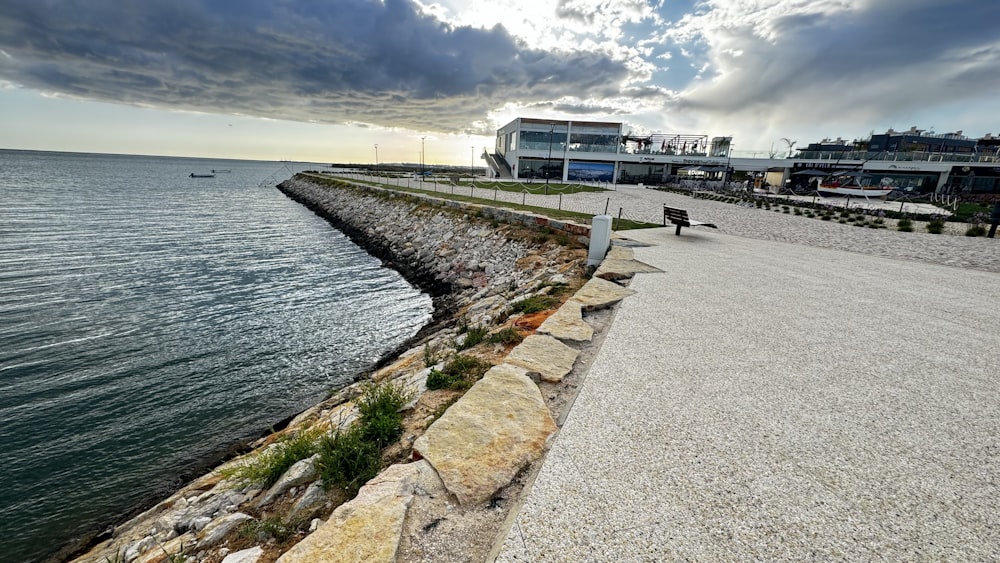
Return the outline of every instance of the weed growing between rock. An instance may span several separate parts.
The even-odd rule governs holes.
[[[484,326],[474,326],[470,327],[467,327],[464,338],[460,344],[456,343],[456,350],[461,351],[472,347],[484,341],[488,332],[488,328]]]
[[[487,370],[492,367],[490,363],[475,357],[467,355],[457,355],[447,362],[441,370],[432,369],[427,378],[427,387],[432,390],[443,389],[452,389],[463,390],[469,388],[484,375]]]
[[[265,487],[271,487],[294,463],[312,456],[317,450],[317,444],[321,431],[317,429],[313,429],[300,432],[293,436],[281,439],[273,446],[250,458],[243,463],[221,470],[222,477],[230,479],[241,485],[261,485]]]
[[[362,435],[366,440],[374,442],[381,448],[398,439],[403,430],[401,409],[413,399],[413,392],[407,389],[403,383],[399,382],[382,384],[372,384],[366,385],[361,396],[356,403],[360,413],[360,426],[362,430]]]
[[[238,532],[238,536],[258,542],[262,542],[273,539],[282,542],[293,536],[297,530],[293,527],[282,522],[280,518],[269,518],[262,520],[249,520],[240,526]]]
[[[897,230],[904,232],[911,232],[914,231],[911,219],[906,218],[902,218],[897,223]]]
[[[423,353],[424,367],[431,367],[435,365],[440,361],[442,352],[440,346],[428,343],[424,346]]]
[[[519,343],[524,339],[523,335],[515,327],[506,327],[488,336],[486,341],[491,344],[500,344],[507,345]]]
[[[552,308],[558,305],[559,301],[556,297],[549,295],[535,295],[511,304],[510,309],[512,313],[534,313],[544,311]]]

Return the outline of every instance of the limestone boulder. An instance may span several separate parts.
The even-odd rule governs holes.
[[[314,481],[317,477],[318,473],[316,467],[316,463],[319,458],[319,454],[315,454],[309,458],[301,460],[292,465],[279,479],[256,503],[259,508],[272,502],[292,488]]]
[[[248,520],[253,518],[245,513],[236,512],[222,517],[213,521],[200,533],[197,544],[197,550],[202,550],[219,544],[228,536],[230,532]]]
[[[326,522],[280,557],[277,563],[392,562],[395,558],[407,509],[412,501],[415,484],[418,480],[421,467],[418,463],[392,465],[362,487],[355,498],[337,508]]]
[[[618,280],[632,277],[637,273],[662,273],[662,270],[634,259],[634,253],[630,248],[618,246],[612,246],[609,252],[596,271],[594,275],[596,277],[608,280]]]
[[[571,300],[564,304],[551,316],[540,325],[536,332],[543,335],[548,335],[563,341],[588,342],[593,338],[593,328],[582,319],[582,303]]]
[[[300,498],[295,503],[286,515],[285,518],[286,523],[293,524],[310,521],[315,517],[320,515],[329,513],[329,498],[326,491],[319,482],[315,482],[308,487]]]
[[[498,490],[508,484],[523,467],[539,458],[556,426],[538,388],[522,368],[508,364],[492,367],[457,403],[449,408],[414,444],[414,450],[436,470],[448,491],[455,495],[461,504],[467,505],[485,502]]]
[[[629,289],[612,282],[597,277],[593,277],[582,287],[576,292],[571,300],[580,302],[586,310],[593,310],[607,308],[619,302],[626,297],[635,294],[634,290]]]
[[[238,551],[227,555],[222,561],[222,563],[255,563],[260,560],[260,559],[263,554],[263,548],[259,546],[254,546],[254,547]]]
[[[571,371],[579,352],[550,336],[536,335],[529,336],[511,351],[505,360],[509,364],[523,368],[530,374],[536,374],[544,381],[553,383],[559,382]]]

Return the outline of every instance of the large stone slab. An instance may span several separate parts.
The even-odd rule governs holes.
[[[541,456],[550,435],[557,429],[537,387],[523,369],[512,365],[504,364],[494,367],[420,437],[414,444],[414,450],[431,464],[441,478],[447,490],[456,496],[462,505],[482,503],[491,498],[496,491],[510,483],[521,469]]]
[[[626,297],[635,294],[633,290],[618,285],[614,283],[597,277],[593,277],[582,287],[575,294],[571,299],[582,303],[586,310],[593,310],[607,308],[617,303]]]
[[[505,360],[507,363],[524,368],[529,374],[538,374],[543,381],[553,383],[560,382],[571,370],[579,352],[550,336],[540,335],[530,335],[512,350]]]
[[[362,487],[355,498],[337,508],[325,523],[279,558],[277,563],[333,563],[394,562],[407,509],[412,501],[414,490],[421,468],[420,462],[391,466]]]
[[[592,340],[594,329],[582,319],[582,303],[570,300],[561,306],[558,311],[543,322],[536,331],[538,334],[548,335],[563,341],[588,342]]]
[[[615,280],[629,278],[633,277],[637,273],[662,273],[662,270],[634,259],[634,253],[632,249],[619,246],[612,246],[609,252],[596,271],[594,276],[608,280]]]

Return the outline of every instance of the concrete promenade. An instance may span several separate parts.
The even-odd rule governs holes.
[[[694,219],[718,222],[725,232],[734,231],[726,216],[748,216],[745,228],[794,238],[797,224],[805,240],[824,234],[869,241],[875,252],[851,239],[851,252],[772,240],[748,232],[732,234],[703,229],[628,231],[627,237],[650,245],[634,249],[636,258],[664,270],[663,274],[637,274],[630,287],[638,292],[622,303],[576,400],[509,532],[497,561],[607,561],[996,560],[1000,555],[1000,278],[1000,242],[869,230],[729,206],[724,209],[686,198]],[[919,259],[921,246],[940,245],[953,255]],[[962,262],[965,247],[975,254],[971,269],[942,264]]]

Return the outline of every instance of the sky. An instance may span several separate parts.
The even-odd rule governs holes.
[[[863,139],[872,133],[911,128],[976,137],[1000,133],[1000,1],[986,0],[415,0],[4,0],[0,5],[0,148],[348,163],[400,162],[483,166],[478,153],[493,147],[497,128],[518,117],[625,122],[627,132],[732,136],[735,156],[780,154],[826,138]]]

